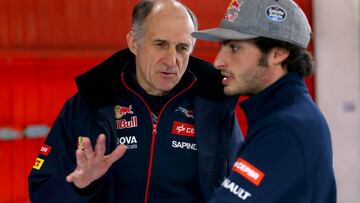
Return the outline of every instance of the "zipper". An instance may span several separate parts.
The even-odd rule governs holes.
[[[154,152],[156,140],[157,130],[157,124],[158,124],[161,117],[162,113],[169,103],[171,103],[174,99],[188,90],[193,86],[196,81],[196,79],[186,88],[181,91],[177,94],[170,98],[164,105],[160,111],[158,116],[156,120],[153,119],[153,114],[150,108],[145,100],[139,94],[129,87],[125,81],[125,77],[123,72],[121,78],[122,82],[126,88],[140,99],[144,104],[148,110],[149,111],[150,119],[152,123],[152,135],[151,142],[150,157],[148,165],[148,170],[146,186],[144,201],[144,203],[148,202],[149,191],[151,179],[152,167],[153,160],[154,156]]]

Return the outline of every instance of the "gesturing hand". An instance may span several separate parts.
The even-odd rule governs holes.
[[[91,183],[99,178],[104,175],[113,163],[123,156],[126,150],[126,145],[119,145],[110,155],[105,155],[105,134],[100,134],[98,138],[95,146],[95,150],[93,150],[90,139],[88,138],[83,138],[83,145],[84,149],[76,149],[76,156],[77,166],[75,170],[65,178],[69,182],[73,182],[76,187],[80,188],[84,188],[91,184]]]

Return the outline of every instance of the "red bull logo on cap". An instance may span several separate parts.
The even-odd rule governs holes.
[[[114,109],[115,117],[116,119],[120,119],[124,116],[128,114],[133,114],[132,107],[132,105],[129,105],[129,107],[125,107],[118,105],[116,105]]]
[[[234,9],[238,11],[240,11],[240,8],[244,2],[242,0],[239,4],[238,0],[232,0],[229,5],[227,10]]]
[[[244,3],[244,1],[242,0],[240,2],[237,0],[232,0],[229,5],[226,12],[223,20],[228,21],[233,23],[237,18],[238,16],[238,12],[239,12],[241,7]]]

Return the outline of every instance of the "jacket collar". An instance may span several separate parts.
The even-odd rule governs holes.
[[[79,94],[92,105],[96,107],[101,107],[114,101],[115,97],[119,90],[121,85],[120,82],[120,75],[126,65],[131,62],[134,63],[135,57],[128,48],[117,52],[104,61],[88,71],[76,77],[76,82]],[[226,97],[223,92],[223,87],[221,83],[222,77],[219,71],[214,68],[211,64],[197,58],[191,56],[189,60],[188,67],[193,74],[197,77],[197,81],[193,87],[198,94],[199,95],[209,99],[218,100],[222,100]]]
[[[241,106],[246,116],[247,120],[249,124],[259,120],[259,118],[264,118],[270,115],[274,112],[288,104],[292,102],[297,94],[304,94],[308,95],[309,93],[305,84],[304,79],[301,75],[295,72],[290,72],[268,87],[262,91],[255,95],[250,97],[246,100],[240,103],[240,107]]]

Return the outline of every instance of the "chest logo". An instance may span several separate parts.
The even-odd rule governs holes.
[[[185,136],[190,137],[195,137],[195,126],[190,124],[185,123],[176,121],[174,121],[172,129],[172,134]]]
[[[133,114],[132,107],[132,105],[129,105],[129,107],[125,107],[118,105],[117,104],[114,108],[115,117],[116,119],[120,119],[124,116],[128,114]]]
[[[120,129],[133,128],[138,126],[137,120],[137,116],[131,116],[130,120],[127,120],[123,118],[125,115],[130,114],[130,115],[135,113],[133,112],[132,108],[132,104],[127,107],[116,105],[114,108],[115,119],[116,125],[116,129]]]
[[[122,129],[133,128],[138,126],[137,116],[133,116],[129,119],[131,120],[122,119],[116,120],[116,129]]]
[[[136,137],[134,136],[126,136],[124,137],[118,137],[117,140],[117,145],[123,144],[127,146],[127,149],[136,149],[138,147],[137,144],[138,143]]]
[[[186,117],[194,119],[194,111],[192,110],[187,109],[182,107],[178,107],[175,111],[175,112],[179,112],[183,113]]]

